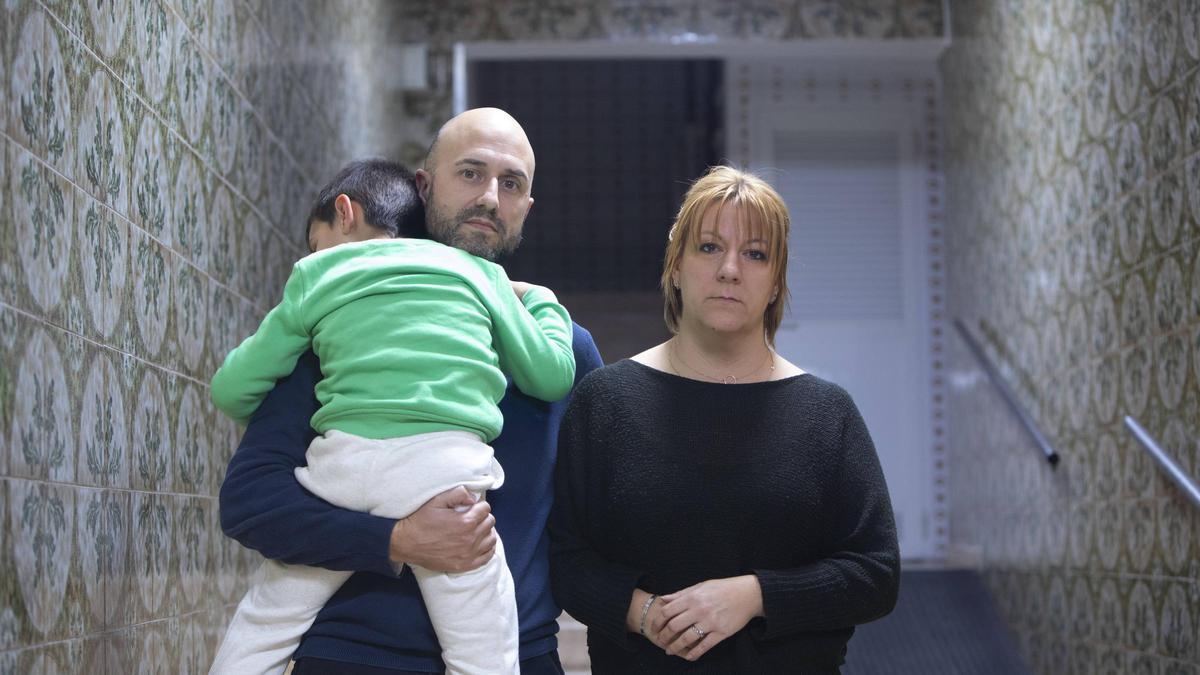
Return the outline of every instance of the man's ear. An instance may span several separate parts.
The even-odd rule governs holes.
[[[349,234],[353,232],[356,227],[356,222],[354,210],[354,206],[349,197],[344,193],[339,195],[335,198],[334,205],[334,209],[335,213],[332,224],[337,227],[342,234]]]
[[[418,169],[414,175],[414,182],[422,202],[428,206],[428,201],[430,189],[432,182],[432,177],[430,173],[423,169]]]
[[[532,209],[534,202],[534,198],[530,197],[528,199],[528,203],[526,209],[526,218]]]

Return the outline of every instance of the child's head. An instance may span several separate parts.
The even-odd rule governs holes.
[[[383,159],[355,160],[343,168],[318,194],[305,225],[305,235],[310,251],[317,251],[339,244],[379,237],[426,237],[424,208],[414,184],[413,174],[401,164]]]

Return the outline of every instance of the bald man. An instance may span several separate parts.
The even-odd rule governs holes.
[[[305,463],[305,450],[314,433],[307,424],[317,407],[313,391],[322,374],[312,352],[301,358],[293,374],[279,381],[255,414],[230,464],[221,493],[222,526],[228,536],[278,561],[355,573],[324,606],[293,656],[296,673],[423,673],[442,672],[441,650],[413,575],[393,571],[405,563],[436,571],[460,572],[475,569],[492,559],[499,531],[514,582],[518,614],[520,671],[524,674],[563,673],[556,653],[557,608],[549,592],[546,523],[549,509],[557,430],[567,399],[551,404],[529,397],[510,385],[499,406],[504,418],[504,431],[492,444],[498,461],[506,467],[505,486],[478,503],[463,487],[439,495],[404,519],[396,520],[340,509],[316,498],[297,483],[292,471]],[[431,238],[489,260],[500,261],[518,246],[526,214],[532,206],[533,152],[519,123],[501,110],[479,109],[460,114],[441,129],[415,182],[426,207],[426,222]],[[575,324],[572,335],[577,381],[602,363],[589,334]]]

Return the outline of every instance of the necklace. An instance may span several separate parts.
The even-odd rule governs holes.
[[[769,347],[767,351],[767,358],[753,369],[740,376],[730,375],[718,377],[699,370],[687,363],[681,355],[677,354],[677,343],[672,340],[668,350],[668,360],[676,375],[683,376],[675,362],[675,357],[678,356],[680,362],[691,371],[709,380],[723,384],[737,384],[740,379],[744,379],[760,371],[765,363],[770,360],[771,364],[767,377],[768,381],[775,370],[774,353]]]

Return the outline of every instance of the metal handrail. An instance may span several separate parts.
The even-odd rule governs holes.
[[[1131,416],[1124,416],[1124,424],[1160,466],[1193,504],[1200,508],[1200,488],[1192,478],[1163,450],[1152,436]]]
[[[1056,467],[1059,462],[1060,457],[1040,430],[1030,414],[1018,401],[1015,394],[994,365],[988,358],[979,344],[961,319],[955,319],[953,323],[966,343],[1010,408],[1018,418],[1027,432],[1038,446],[1051,467]]]

